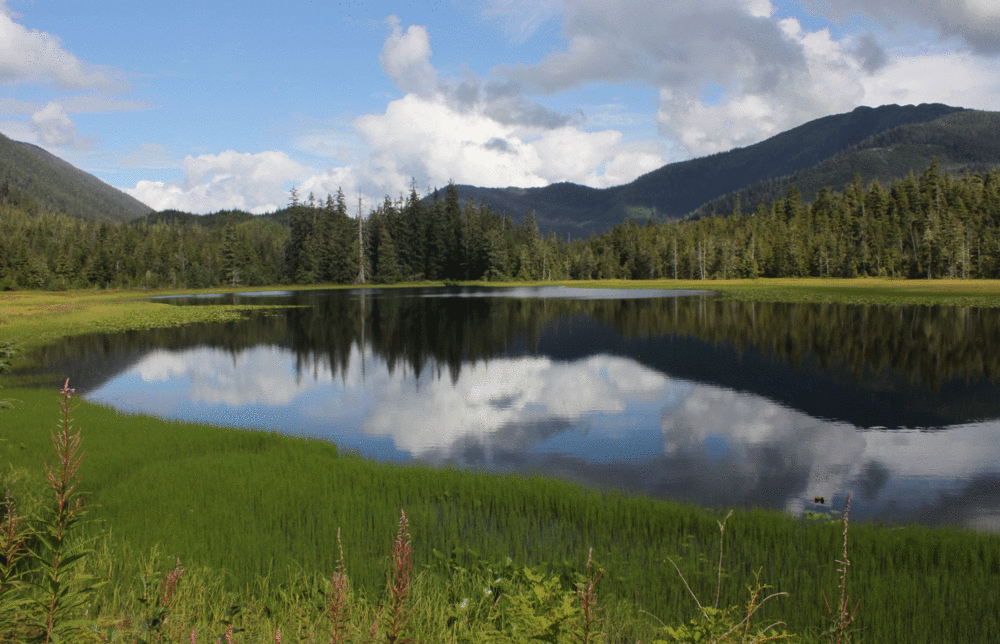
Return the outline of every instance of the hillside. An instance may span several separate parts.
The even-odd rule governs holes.
[[[85,219],[113,222],[123,222],[147,215],[153,210],[137,200],[36,146],[31,144],[14,141],[0,133],[0,198],[5,198],[12,193],[33,200],[46,209]]]
[[[1000,166],[1000,112],[966,110],[928,122],[903,125],[873,136],[830,157],[810,168],[755,184],[708,202],[691,214],[694,218],[716,212],[724,215],[733,211],[737,204],[745,211],[761,203],[770,203],[785,196],[792,185],[797,187],[805,201],[811,201],[824,186],[838,191],[851,181],[857,173],[865,185],[876,179],[883,185],[904,178],[911,170],[918,174],[936,158],[942,170],[956,176],[964,172],[984,172]]]
[[[817,119],[753,145],[701,158],[666,165],[625,185],[600,190],[567,183],[554,184],[543,188],[480,188],[463,185],[457,186],[461,200],[471,199],[519,219],[529,210],[534,211],[541,230],[551,229],[561,236],[582,237],[601,232],[628,218],[677,219],[694,211],[707,202],[741,189],[807,169],[874,136],[906,124],[925,123],[966,110],[939,104],[902,106],[859,107],[851,112]],[[933,136],[936,130],[930,129],[927,136]]]

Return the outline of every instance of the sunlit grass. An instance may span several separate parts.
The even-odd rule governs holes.
[[[239,319],[246,310],[270,308],[274,305],[229,305],[225,304],[183,307],[149,300],[151,293],[147,291],[126,291],[120,292],[90,291],[28,292],[0,293],[0,342],[13,340],[22,351],[49,344],[60,338],[84,333],[109,332],[167,327],[200,322],[223,322]]]
[[[263,432],[168,421],[123,413],[79,400],[73,416],[83,431],[86,456],[81,488],[90,494],[95,533],[111,539],[107,564],[123,585],[135,584],[137,572],[129,558],[159,549],[162,573],[179,557],[187,567],[220,573],[219,594],[248,597],[260,583],[286,591],[311,575],[328,580],[338,566],[337,532],[341,531],[352,587],[360,596],[377,599],[384,588],[387,562],[400,508],[410,520],[415,570],[431,575],[426,584],[456,566],[476,572],[477,584],[510,559],[513,570],[539,566],[562,579],[574,579],[592,546],[594,559],[606,572],[600,587],[602,602],[628,618],[617,627],[646,639],[656,623],[639,616],[642,609],[676,625],[698,614],[667,556],[673,558],[698,596],[715,593],[719,512],[612,491],[588,490],[555,480],[384,464],[340,454],[333,444]],[[872,642],[986,641],[1000,629],[1000,537],[957,530],[858,525],[852,527],[851,596],[863,599],[855,625]],[[779,617],[795,633],[818,634],[827,623],[823,595],[837,592],[842,536],[837,524],[816,523],[768,511],[739,511],[727,525],[722,606],[740,605],[761,568],[761,580],[790,595],[762,617]],[[39,486],[56,397],[53,391],[10,389],[4,394],[17,401],[12,409],[0,411],[3,435],[0,456],[14,467],[32,471]]]

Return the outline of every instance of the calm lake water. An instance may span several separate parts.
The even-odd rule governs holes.
[[[521,289],[424,289],[285,292],[170,299],[178,305],[226,302],[289,304],[297,307],[250,315],[242,322],[73,338],[43,350],[40,359],[58,378],[70,377],[87,399],[131,412],[319,437],[372,458],[550,475],[594,486],[612,486],[715,506],[780,508],[794,514],[842,508],[846,493],[852,493],[852,516],[861,519],[959,525],[1000,532],[1000,311],[958,308],[740,303],[693,292],[551,288]]]

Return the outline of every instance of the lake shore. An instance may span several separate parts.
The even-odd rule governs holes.
[[[453,557],[462,550],[451,565],[467,569],[500,567],[509,555],[516,567],[544,565],[568,578],[581,570],[589,546],[608,575],[602,588],[610,605],[630,615],[623,627],[647,640],[656,632],[651,619],[639,624],[638,610],[647,610],[676,625],[696,616],[695,606],[666,557],[674,557],[701,596],[714,593],[719,520],[723,512],[622,494],[590,491],[563,482],[380,464],[338,453],[336,446],[319,441],[124,414],[79,400],[73,418],[83,430],[87,458],[81,473],[100,527],[113,535],[104,563],[114,571],[120,593],[142,572],[139,561],[180,557],[190,565],[228,575],[225,592],[253,594],[250,589],[263,580],[277,588],[296,581],[295,569],[329,576],[337,564],[337,531],[343,527],[348,569],[360,591],[375,598],[384,580],[384,563],[400,506],[411,519],[416,562],[432,571],[439,562],[434,551]],[[852,595],[863,600],[857,623],[866,641],[992,641],[1000,622],[976,622],[979,615],[1000,616],[1000,576],[1000,537],[950,529],[851,524]],[[724,606],[742,603],[757,570],[763,568],[761,580],[792,596],[767,613],[787,622],[790,629],[818,642],[827,621],[822,595],[837,592],[842,524],[796,519],[777,512],[737,512],[726,529]],[[242,309],[221,305],[178,307],[146,300],[151,295],[192,292],[87,292],[19,293],[0,295],[0,338],[29,348],[77,333],[151,328],[240,317]],[[859,303],[972,306],[976,298],[1000,306],[1000,283],[930,282],[933,287],[883,280],[760,280],[740,283],[706,283],[730,297],[776,301],[835,301],[838,296]],[[14,409],[0,410],[6,459],[41,487],[41,464],[56,411],[54,391],[13,388],[8,381],[0,394]],[[566,286],[705,289],[706,282],[563,282]],[[453,610],[462,597],[435,597],[438,613]]]
[[[166,302],[148,301],[152,296],[218,293],[264,292],[276,289],[291,290],[352,289],[358,286],[320,285],[305,287],[272,286],[249,288],[221,288],[190,290],[144,290],[16,291],[0,293],[0,342],[15,340],[22,348],[33,348],[66,336],[90,332],[110,332],[171,326],[204,321],[224,321],[238,319],[241,311],[262,306],[215,304],[196,307],[175,307]],[[715,280],[607,280],[539,282],[472,282],[455,284],[496,287],[557,285],[584,288],[644,288],[712,290],[727,298],[773,302],[802,302],[859,304],[1000,307],[1000,280],[902,280],[878,278],[837,279],[805,278],[799,279]],[[444,286],[441,281],[385,286],[365,284],[365,288],[404,288],[418,286]]]

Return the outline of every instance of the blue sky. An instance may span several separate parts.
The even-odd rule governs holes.
[[[321,198],[341,187],[354,204],[360,194],[367,205],[407,191],[412,177],[422,192],[451,181],[486,186],[541,186],[564,180],[602,188],[627,182],[666,163],[748,145],[815,118],[871,104],[939,102],[978,109],[1000,110],[1000,3],[996,0],[647,0],[423,0],[408,2],[213,2],[129,3],[105,0],[0,0],[0,132],[16,140],[34,143],[158,209],[176,208],[200,214],[233,207],[263,213],[286,205],[291,186]]]

